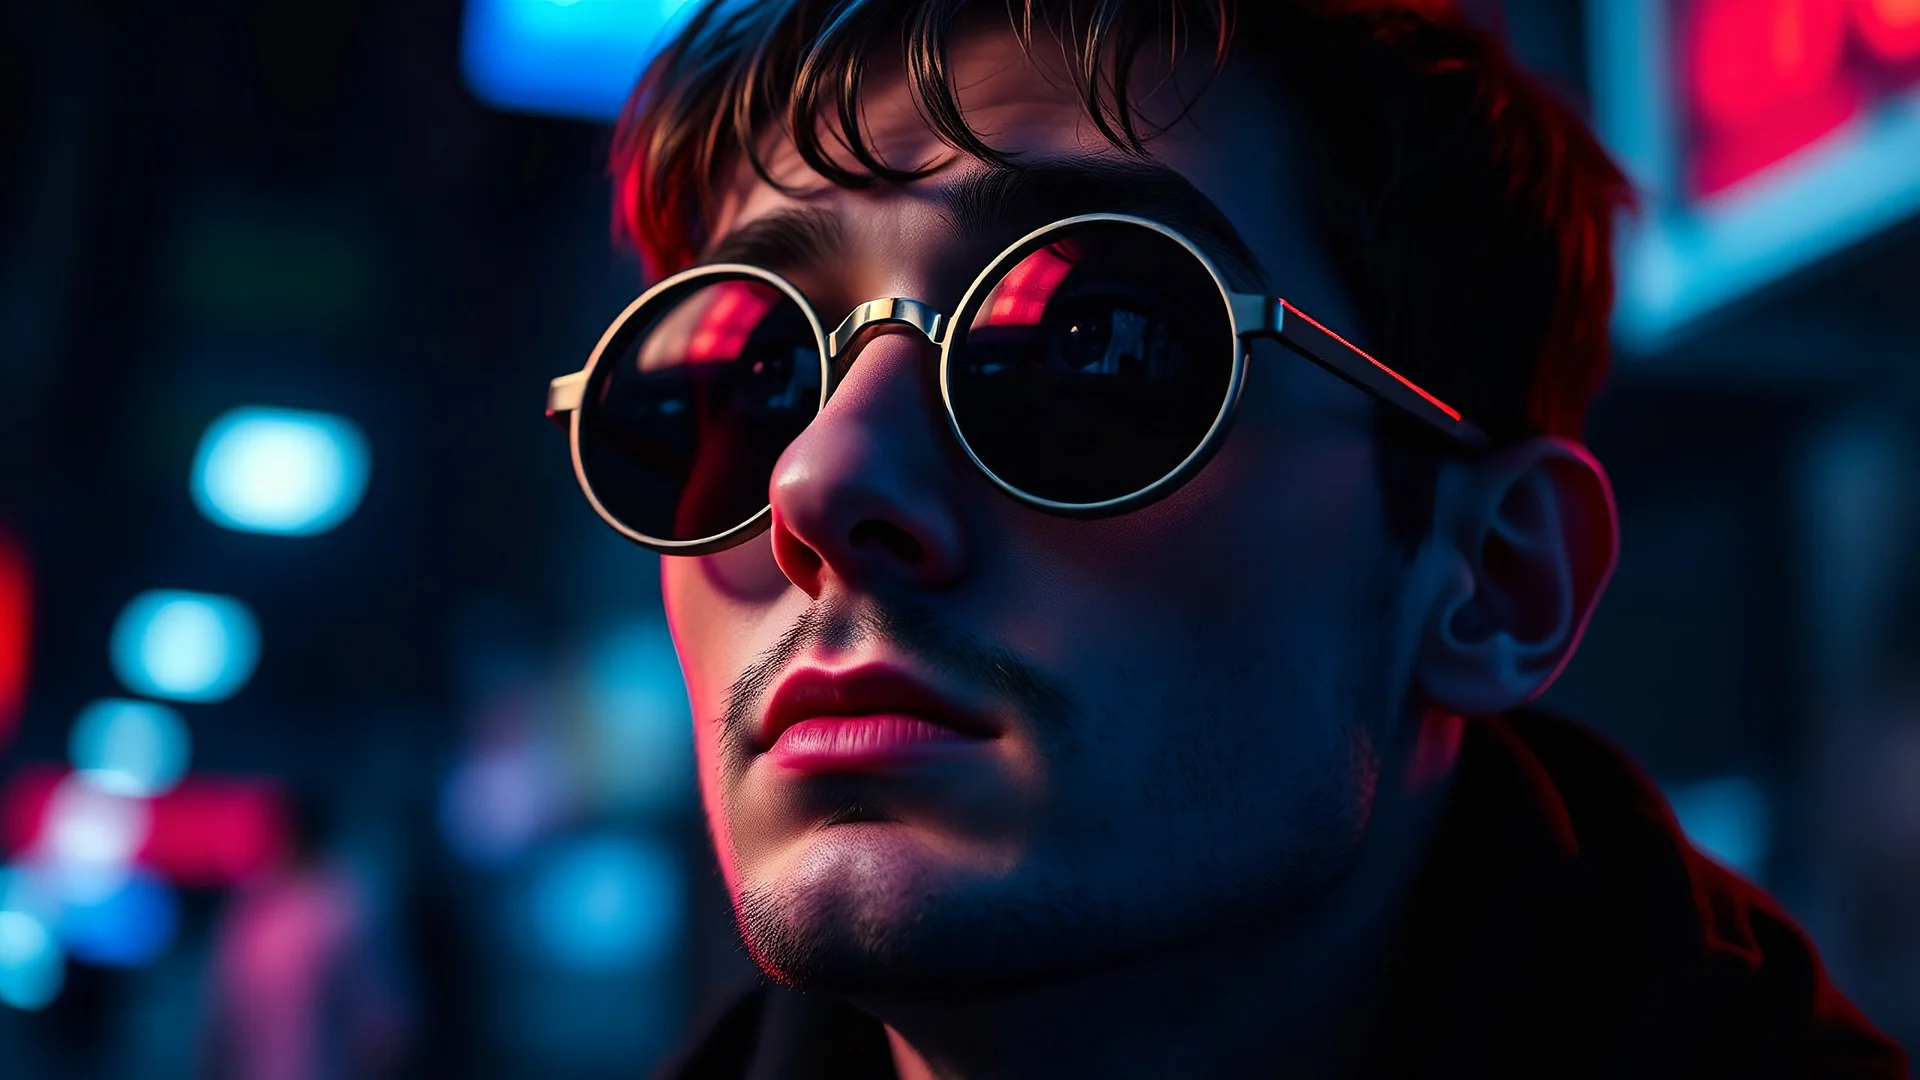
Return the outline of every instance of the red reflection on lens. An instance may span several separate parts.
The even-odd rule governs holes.
[[[729,281],[703,291],[712,298],[691,338],[686,353],[686,359],[695,363],[733,360],[741,354],[752,334],[782,295],[773,287],[758,281]]]
[[[1041,323],[1047,304],[1074,266],[1074,254],[1057,244],[1033,253],[1015,266],[994,288],[974,325],[999,327],[1032,326]]]
[[[692,363],[730,362],[739,356],[769,311],[784,298],[774,286],[755,280],[731,280],[702,286],[681,300],[650,329],[633,363],[640,373],[665,371]]]

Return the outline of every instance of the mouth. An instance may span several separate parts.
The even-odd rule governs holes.
[[[759,735],[759,746],[768,758],[782,767],[803,771],[872,771],[908,765],[966,750],[996,738],[1000,733],[986,718],[958,704],[928,683],[903,669],[885,664],[871,664],[840,672],[816,668],[799,669],[782,681],[771,699]]]

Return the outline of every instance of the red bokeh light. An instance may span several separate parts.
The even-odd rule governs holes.
[[[289,824],[284,798],[276,784],[267,779],[191,776],[173,790],[150,801],[152,823],[146,840],[134,861],[178,885],[208,887],[237,884],[280,864],[288,848]],[[13,775],[0,798],[0,830],[10,854],[33,848],[40,838],[55,788],[69,772],[61,767],[30,766]]]
[[[1813,147],[1863,113],[1879,98],[1903,92],[1920,83],[1920,66],[1909,63],[1920,56],[1920,0],[1693,0],[1678,7],[1681,48],[1675,53],[1693,127],[1687,158],[1688,183],[1695,194],[1712,196]]]
[[[1843,65],[1847,25],[1845,0],[1702,0],[1693,6],[1686,48],[1692,102],[1702,135],[1693,162],[1693,187],[1703,195],[1719,191],[1782,160],[1842,125],[1857,110],[1861,99]]]
[[[30,656],[32,583],[30,568],[24,550],[5,533],[0,532],[0,745],[4,745],[12,736],[24,703]]]
[[[1842,0],[1701,0],[1693,9],[1689,54],[1694,106],[1706,123],[1714,127],[1740,127],[1767,121],[1772,110],[1822,93],[1838,75],[1847,24]]]

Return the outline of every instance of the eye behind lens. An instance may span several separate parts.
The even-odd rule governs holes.
[[[737,274],[699,277],[664,292],[634,314],[597,361],[580,413],[580,463],[590,488],[606,512],[630,530],[654,541],[691,544],[727,533],[754,519],[766,507],[768,486],[777,459],[817,413],[823,380],[818,324],[794,296],[769,280]]]
[[[1205,263],[1178,239],[1136,222],[1100,221],[1073,226],[1069,232],[1001,262],[959,316],[946,367],[947,393],[961,437],[977,459],[1000,481],[1027,496],[1056,504],[1084,506],[1127,501],[1175,474],[1200,449],[1221,419],[1235,382],[1239,354],[1223,288]]]

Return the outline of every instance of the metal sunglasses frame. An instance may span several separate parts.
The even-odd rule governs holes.
[[[1230,426],[1243,389],[1252,338],[1270,337],[1347,382],[1408,413],[1465,447],[1488,446],[1488,437],[1453,408],[1316,321],[1284,299],[1232,291],[1219,269],[1192,241],[1171,228],[1145,218],[1116,214],[1089,214],[1067,218],[1037,229],[1005,248],[972,281],[951,318],[912,297],[887,297],[861,303],[829,334],[814,308],[791,282],[765,269],[745,264],[713,264],[682,271],[649,288],[613,321],[580,371],[551,380],[547,398],[547,416],[567,429],[574,472],[585,496],[601,518],[628,539],[662,554],[699,555],[719,551],[749,540],[771,524],[771,503],[747,520],[723,532],[692,540],[664,540],[635,531],[611,513],[595,494],[581,455],[582,405],[598,365],[609,355],[623,355],[633,333],[649,324],[637,317],[658,299],[695,281],[754,279],[774,287],[801,308],[815,337],[821,364],[821,389],[816,418],[832,394],[832,365],[867,329],[896,323],[914,328],[940,350],[939,383],[949,429],[975,467],[1007,494],[1038,509],[1060,516],[1097,517],[1126,513],[1159,500],[1190,479],[1215,454]],[[968,326],[991,290],[1018,262],[1053,243],[1058,233],[1098,222],[1147,228],[1180,245],[1210,276],[1222,298],[1235,349],[1228,386],[1212,425],[1191,452],[1163,477],[1129,495],[1094,503],[1064,503],[1029,494],[1001,478],[972,450],[954,409],[948,376],[956,325]]]

